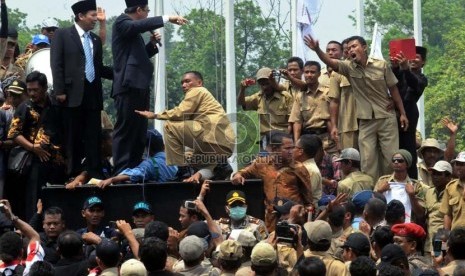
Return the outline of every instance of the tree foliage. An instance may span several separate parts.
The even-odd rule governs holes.
[[[461,111],[464,107],[464,93],[463,65],[465,61],[463,54],[465,47],[465,32],[456,26],[463,25],[462,21],[465,16],[465,6],[462,0],[440,0],[430,1],[422,0],[422,7],[423,43],[428,49],[428,59],[424,71],[429,81],[429,85],[425,91],[425,128],[427,137],[435,137],[445,142],[448,138],[448,133],[440,123],[440,119],[447,116],[454,120],[462,127],[465,123],[465,115]],[[370,31],[376,21],[384,32],[383,47],[387,53],[388,43],[393,38],[413,37],[413,6],[411,0],[368,0],[365,7],[365,23]],[[463,137],[464,131],[460,129],[457,141],[457,149],[465,149],[465,143]]]

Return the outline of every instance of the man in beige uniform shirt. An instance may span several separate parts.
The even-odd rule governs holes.
[[[389,165],[393,153],[398,147],[398,130],[395,110],[388,110],[388,105],[393,101],[400,114],[401,129],[406,130],[408,126],[408,120],[396,85],[397,81],[389,65],[383,60],[379,60],[368,57],[366,40],[363,37],[355,36],[348,39],[348,43],[350,60],[341,61],[332,59],[319,48],[318,41],[307,35],[304,40],[307,46],[316,52],[320,59],[335,70],[348,78],[353,88],[355,98],[357,107],[356,112],[359,123],[359,147],[361,155],[361,169],[375,179],[380,175],[391,172]]]
[[[297,141],[302,134],[315,134],[322,140],[324,150],[329,153],[333,153],[337,151],[336,144],[330,139],[328,130],[329,118],[329,102],[325,93],[321,88],[318,81],[318,77],[320,76],[321,68],[320,64],[315,61],[307,61],[304,66],[304,75],[307,86],[307,91],[302,91],[296,95],[292,108],[291,114],[289,121],[293,126],[294,141]]]
[[[358,192],[365,190],[373,190],[374,185],[374,181],[372,177],[360,171],[360,154],[356,149],[352,148],[347,148],[342,151],[340,157],[336,161],[341,163],[341,169],[344,176],[343,180],[339,181],[337,189],[337,193],[339,194],[346,193],[350,199],[351,197]]]
[[[241,81],[240,90],[237,101],[238,105],[242,106],[243,110],[256,110],[259,116],[260,134],[262,137],[271,130],[280,130],[289,133],[288,121],[293,99],[289,92],[285,91],[280,91],[281,88],[278,86],[272,74],[272,69],[265,67],[260,69],[259,69],[256,75],[256,81],[260,87],[260,91],[250,96],[245,97],[245,92],[246,88],[254,84],[248,79]]]
[[[203,77],[198,71],[188,71],[183,75],[181,83],[185,96],[182,102],[175,108],[157,114],[147,111],[135,111],[138,113],[150,119],[166,120],[164,128],[166,159],[167,165],[174,165],[181,166],[192,165],[199,170],[197,178],[208,179],[213,176],[213,168],[219,163],[225,163],[232,154],[235,142],[235,136],[230,121],[221,105],[206,88],[203,87]],[[193,154],[190,160],[187,160],[185,153],[185,147],[193,148]]]
[[[329,41],[326,47],[326,52],[330,58],[336,59],[340,59],[342,56],[343,51],[342,44],[337,41]],[[334,72],[332,68],[330,67],[326,67],[321,70],[321,74],[319,78],[319,82],[322,87],[324,88],[325,92],[329,92],[330,83],[330,79]]]

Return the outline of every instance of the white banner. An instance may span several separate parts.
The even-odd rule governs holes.
[[[312,25],[315,24],[315,17],[319,14],[320,0],[297,0],[296,13],[296,31],[297,35],[296,52],[295,50],[296,56],[300,57],[306,62],[308,57],[310,49],[308,49],[303,40],[304,36],[309,35],[316,39],[315,35],[312,28]]]

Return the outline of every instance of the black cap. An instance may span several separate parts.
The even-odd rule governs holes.
[[[273,209],[279,213],[280,215],[284,215],[289,214],[292,207],[297,204],[294,201],[286,199],[281,199],[283,200],[278,201],[276,205],[273,205]]]
[[[395,244],[388,244],[382,249],[381,254],[381,262],[383,263],[387,263],[392,264],[393,261],[403,258],[407,259],[407,257],[405,253],[401,247],[399,245]]]
[[[351,248],[359,252],[361,256],[362,255],[365,256],[369,256],[370,248],[370,242],[368,238],[363,234],[359,232],[357,232],[349,235],[346,240],[342,247],[343,248]]]
[[[402,218],[400,217],[405,216],[405,208],[402,202],[398,200],[394,199],[387,204],[386,212],[385,216],[388,221],[396,220]]]
[[[416,54],[418,54],[423,58],[421,59],[426,60],[427,52],[427,48],[420,46],[416,46]]]
[[[233,190],[229,192],[226,197],[226,203],[229,205],[236,201],[239,201],[243,203],[246,203],[246,197],[244,192],[239,190]]]
[[[6,87],[6,89],[10,94],[22,95],[25,91],[26,93],[27,88],[26,84],[22,81],[18,79],[14,80]]]
[[[206,223],[203,221],[199,221],[192,223],[188,228],[185,235],[188,236],[193,235],[207,240],[210,241],[211,235],[207,223]]]
[[[83,1],[79,1],[72,5],[72,9],[74,14],[77,15],[80,13],[85,13],[92,10],[97,10],[96,1],[94,0],[81,0]]]
[[[126,5],[128,8],[131,7],[140,6],[144,6],[148,5],[148,0],[125,0],[126,4]]]
[[[152,209],[149,203],[142,201],[140,201],[135,204],[133,208],[133,214],[137,212],[138,211],[144,211],[150,214],[154,214],[153,213]]]
[[[83,205],[83,210],[94,207],[94,206],[99,205],[103,207],[103,203],[100,198],[96,196],[93,196],[86,199]]]

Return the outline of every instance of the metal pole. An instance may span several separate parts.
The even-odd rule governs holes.
[[[417,46],[422,46],[422,30],[421,7],[421,1],[419,0],[413,0],[413,7],[414,29],[414,36],[416,43]],[[417,103],[417,104],[419,111],[419,118],[417,127],[422,135],[423,139],[425,139],[425,118],[424,113],[425,109],[424,102],[424,92],[423,94]]]
[[[237,118],[236,114],[237,110],[236,101],[236,84],[235,63],[234,30],[234,0],[224,0],[225,31],[225,39],[226,61],[226,111],[230,117],[230,119],[233,124],[233,130],[237,137]],[[237,171],[237,144],[234,149],[232,157],[230,159],[230,164],[234,170],[232,171]]]
[[[291,38],[292,56],[297,56],[297,41],[298,37],[297,30],[297,1],[299,0],[291,0],[291,11],[290,22]]]
[[[164,28],[156,29],[161,35],[161,42],[164,47],[159,47],[159,53],[155,56],[154,61],[154,100],[154,112],[156,113],[161,112],[165,110],[166,94],[166,56],[164,34]],[[156,0],[154,10],[155,16],[164,14],[164,5],[163,0]],[[163,133],[163,122],[160,120],[154,120],[154,127],[162,133]]]
[[[357,0],[356,15],[357,20],[356,21],[358,34],[363,37],[364,37],[365,33],[364,14],[364,0]]]

